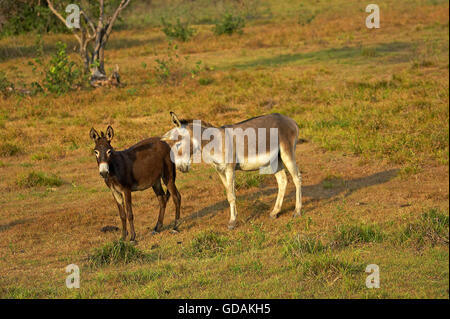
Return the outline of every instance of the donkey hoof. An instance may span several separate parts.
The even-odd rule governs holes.
[[[278,213],[273,214],[272,212],[270,215],[271,220],[272,219],[277,219],[278,217]]]
[[[133,239],[135,240],[130,240],[130,244],[136,246],[137,244],[137,240]]]
[[[179,232],[177,229],[173,229],[169,231],[171,232],[169,233],[174,234],[178,234]]]
[[[294,218],[299,217],[301,217],[301,212],[295,212],[293,216]]]
[[[233,230],[236,226],[236,222],[231,222],[233,223],[229,223],[228,228],[229,230]]]
[[[159,234],[159,231],[153,230],[151,234],[152,236],[155,235]]]

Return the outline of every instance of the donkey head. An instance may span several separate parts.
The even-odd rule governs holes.
[[[180,120],[174,112],[170,112],[171,117],[173,123],[175,127],[169,131],[165,133],[161,139],[166,142],[171,146],[171,157],[172,161],[176,164],[176,166],[180,171],[184,172],[188,171],[192,162],[192,157],[194,149],[198,143],[191,138],[192,134],[192,125],[191,121],[184,120]]]
[[[94,140],[95,144],[94,151],[98,165],[100,175],[105,179],[109,174],[109,164],[110,158],[113,152],[113,149],[110,143],[114,135],[114,131],[112,127],[108,126],[106,134],[102,131],[100,135],[94,128],[91,128],[90,133],[90,137]]]

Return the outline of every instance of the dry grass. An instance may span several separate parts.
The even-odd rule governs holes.
[[[189,58],[184,67],[192,69],[200,59],[202,67],[200,73],[183,77],[176,84],[156,82],[156,59],[166,57],[166,37],[154,23],[115,31],[106,52],[107,68],[119,64],[125,87],[117,89],[83,89],[60,96],[45,95],[0,97],[0,269],[0,298],[98,298],[102,297],[171,298],[181,297],[204,298],[244,297],[272,298],[341,297],[378,298],[448,298],[448,209],[449,201],[448,138],[449,69],[448,50],[448,1],[386,1],[381,5],[382,29],[368,31],[363,24],[366,14],[359,1],[332,0],[305,5],[315,18],[301,17],[302,8],[294,1],[265,1],[271,10],[248,22],[242,35],[214,36],[211,25],[200,23],[201,13],[193,22],[198,33],[188,42],[179,44],[179,55]],[[120,225],[116,206],[98,174],[88,133],[91,127],[104,128],[110,123],[116,131],[114,146],[120,149],[152,135],[160,135],[171,127],[168,112],[172,110],[182,115],[222,125],[265,113],[280,112],[294,118],[301,126],[301,136],[312,142],[298,146],[297,158],[304,177],[304,216],[293,220],[294,188],[290,179],[281,217],[273,221],[268,216],[277,195],[275,178],[241,177],[238,193],[238,228],[230,233],[226,228],[229,213],[223,188],[214,170],[202,163],[187,174],[178,174],[177,181],[182,197],[182,231],[175,235],[165,231],[155,237],[150,234],[157,218],[158,203],[150,191],[133,194],[138,256],[152,256],[129,262],[108,262],[92,268],[87,257],[98,249],[111,247],[121,234],[100,232],[104,225]],[[31,36],[0,39],[0,67],[17,88],[37,80],[27,62],[32,61],[36,46]],[[81,288],[75,291],[65,288],[65,266],[74,262],[81,267]],[[366,289],[364,267],[372,262],[381,266],[381,289]],[[57,40],[76,45],[70,35],[44,35],[45,55],[53,53]],[[169,204],[165,224],[173,222],[173,204]],[[431,209],[438,214],[431,218],[420,217]],[[55,185],[44,178],[53,177],[62,182]],[[109,249],[97,250],[111,257]]]

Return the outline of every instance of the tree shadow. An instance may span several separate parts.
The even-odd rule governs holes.
[[[11,59],[18,58],[30,58],[37,57],[37,53],[38,48],[36,44],[24,45],[4,45],[0,44],[0,62],[4,62]],[[164,41],[164,37],[160,36],[148,39],[141,39],[118,37],[113,37],[107,42],[106,51],[109,49],[114,50],[124,49],[138,47],[146,45],[153,46]],[[79,45],[75,38],[71,38],[63,41],[67,44],[67,49],[68,53],[78,53],[78,47]],[[51,43],[47,42],[43,43],[43,47],[44,57],[56,53],[56,41]]]
[[[376,185],[385,183],[396,177],[399,169],[391,169],[367,176],[354,179],[340,181],[340,185],[330,188],[324,188],[324,180],[317,184],[313,185],[307,185],[302,187],[302,193],[304,197],[308,197],[309,201],[302,203],[305,204],[314,201],[326,199],[331,199],[342,193],[345,193],[344,197],[347,197],[357,190]],[[227,200],[224,200],[203,208],[186,217],[181,219],[181,222],[192,220],[210,215],[213,215],[225,209],[229,209],[229,205]],[[261,190],[250,194],[242,195],[238,195],[236,199],[256,200],[263,196],[277,194],[279,188],[275,187],[266,187]],[[285,204],[287,199],[295,198],[295,191],[285,194]]]
[[[286,64],[299,62],[304,63],[313,61],[317,62],[335,60],[344,60],[358,58],[358,57],[365,58],[362,51],[362,47],[358,46],[350,47],[346,46],[339,48],[332,48],[311,52],[304,53],[286,54],[265,58],[258,59],[238,64],[231,65],[230,68],[239,68],[243,69],[257,67],[267,67],[284,65]],[[378,55],[385,56],[386,54],[397,53],[409,50],[413,45],[413,43],[401,42],[393,42],[389,43],[383,43],[371,48],[377,58]]]
[[[15,220],[6,224],[0,225],[0,232],[3,232],[17,225],[25,224],[26,223],[32,220],[30,219],[17,219],[19,220]]]

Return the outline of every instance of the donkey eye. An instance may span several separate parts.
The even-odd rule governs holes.
[[[99,155],[99,151],[98,150],[94,150],[94,152],[97,158]]]
[[[109,148],[106,152],[107,156],[110,156],[111,152],[111,151]]]

